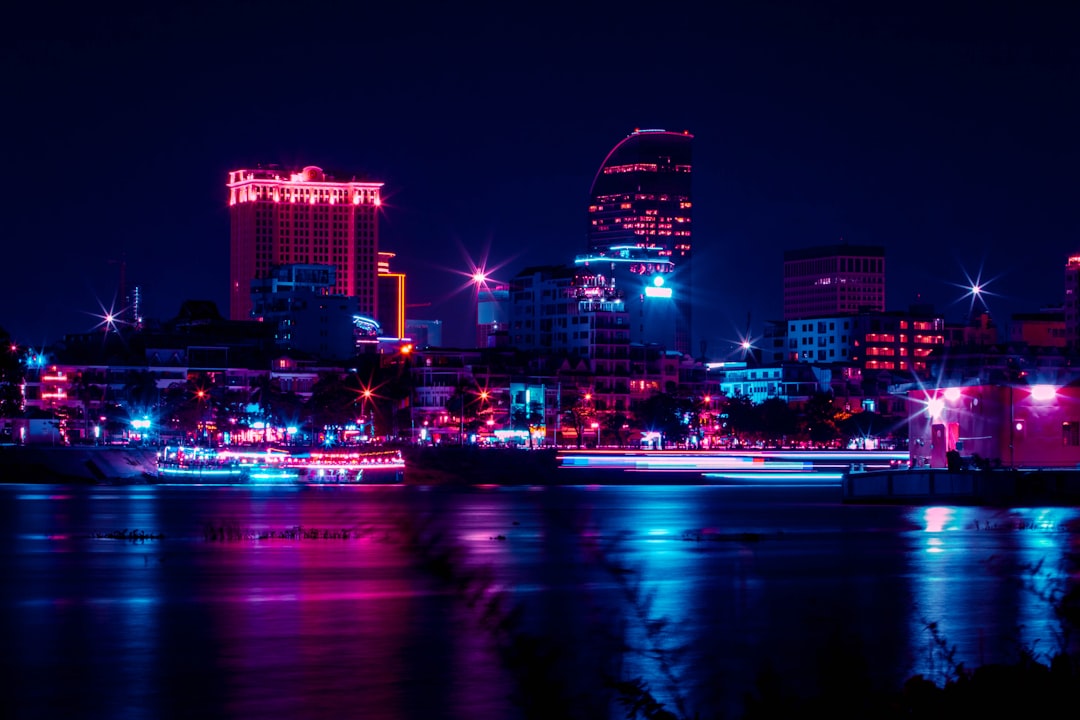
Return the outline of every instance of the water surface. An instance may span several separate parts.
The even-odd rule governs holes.
[[[1058,630],[1047,598],[1064,587],[1066,557],[1080,530],[1076,508],[844,507],[836,487],[604,487],[427,489],[418,487],[89,487],[0,485],[0,618],[6,698],[16,717],[475,718],[520,718],[538,702],[565,703],[582,717],[623,717],[604,690],[603,677],[643,678],[660,700],[689,714],[736,716],[764,670],[797,694],[812,693],[837,672],[857,672],[873,686],[894,687],[915,672],[943,681],[950,669],[945,650],[968,666],[1014,659],[1019,647],[1053,653]],[[165,536],[141,541],[114,538],[132,529]]]

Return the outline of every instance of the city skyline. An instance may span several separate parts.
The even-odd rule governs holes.
[[[288,24],[247,4],[229,4],[218,10],[150,8],[131,15],[89,8],[53,17],[22,7],[14,25],[22,29],[1,55],[13,84],[9,163],[3,182],[11,275],[3,286],[1,324],[23,342],[42,343],[94,328],[122,281],[141,288],[147,317],[171,318],[185,299],[211,300],[228,309],[228,208],[220,180],[228,170],[268,163],[355,173],[385,182],[379,242],[409,279],[410,317],[443,320],[449,344],[463,344],[472,332],[463,275],[471,262],[485,264],[499,282],[528,265],[570,261],[585,244],[581,219],[592,179],[606,152],[635,128],[685,129],[694,135],[694,248],[698,305],[691,350],[721,356],[743,331],[749,313],[755,330],[781,317],[783,252],[843,242],[886,248],[888,309],[902,309],[921,298],[955,322],[969,309],[963,284],[981,279],[996,320],[1063,301],[1064,262],[1080,248],[1076,204],[1077,51],[1068,40],[1075,9],[1027,10],[991,3],[926,14],[840,5],[818,10],[785,3],[720,7],[720,23],[706,23],[706,9],[646,15],[631,3],[621,13],[540,14],[526,27],[507,14],[435,11],[410,18],[390,8],[360,15],[290,15]],[[282,38],[281,49],[254,48],[255,38]],[[367,29],[357,41],[348,19]],[[626,48],[652,48],[640,60]]]

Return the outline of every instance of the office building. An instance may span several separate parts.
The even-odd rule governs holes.
[[[848,364],[867,370],[883,370],[908,373],[927,378],[929,372],[928,359],[931,353],[945,346],[945,324],[943,318],[924,308],[917,307],[905,312],[866,312],[787,321],[788,360],[816,364]]]
[[[636,130],[617,144],[606,156],[595,176],[591,187],[587,215],[587,242],[589,254],[609,253],[613,248],[632,246],[651,249],[672,261],[684,292],[676,299],[675,351],[690,353],[692,238],[691,147],[693,136],[687,132],[671,132],[664,130]]]
[[[510,311],[509,302],[510,295],[508,284],[485,283],[477,287],[476,294],[477,315],[476,324],[476,347],[494,347],[505,341],[508,332]]]
[[[611,247],[607,251],[576,256],[574,263],[577,268],[598,274],[611,281],[619,291],[626,308],[631,343],[656,345],[668,350],[678,351],[679,303],[688,291],[680,281],[686,276],[678,272],[674,261],[660,249],[654,247],[644,248],[631,245]]]
[[[785,321],[885,310],[885,252],[883,247],[840,244],[789,251],[784,254],[783,312]]]
[[[267,277],[253,280],[251,289],[253,317],[273,327],[276,345],[283,350],[299,350],[321,358],[340,359],[352,357],[356,351],[355,317],[358,313],[355,298],[332,293],[336,283],[336,269],[330,264],[291,264],[272,267]]]
[[[553,356],[575,357],[587,361],[594,378],[592,393],[595,407],[599,410],[628,410],[630,333],[626,309],[622,294],[611,279],[594,271],[558,265],[525,268],[513,278],[510,284],[510,344],[522,350]]]
[[[251,318],[252,304],[250,292],[253,280],[269,277],[273,266],[301,263],[334,265],[337,279],[332,294],[356,298],[360,314],[375,316],[377,311],[378,212],[382,182],[340,181],[315,166],[290,171],[271,165],[264,168],[233,170],[228,176],[231,233],[230,278],[230,319],[245,320]]]
[[[395,257],[394,253],[378,251],[378,290],[376,318],[384,334],[389,337],[398,338],[406,337],[406,320],[405,316],[406,302],[406,274],[392,271],[391,260]]]
[[[1080,351],[1080,254],[1075,254],[1068,257],[1065,269],[1064,318],[1066,348],[1073,353]]]

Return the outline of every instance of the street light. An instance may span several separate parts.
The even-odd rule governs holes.
[[[474,336],[477,348],[481,346],[480,329],[479,305],[480,301],[479,297],[482,287],[487,283],[487,276],[482,268],[476,268],[471,276],[471,280],[475,287],[474,296]]]
[[[364,425],[366,426],[368,422],[368,413],[366,408],[368,400],[372,397],[372,392],[370,388],[364,388],[362,392],[362,414]],[[374,436],[373,422],[370,435]]]

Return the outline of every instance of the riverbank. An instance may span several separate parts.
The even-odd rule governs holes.
[[[556,451],[552,449],[479,448],[474,446],[444,446],[440,447],[408,447],[402,449],[406,467],[404,478],[405,484],[422,485],[478,484],[527,485],[552,484],[558,465]]]
[[[1046,468],[1042,469],[961,470],[933,469],[913,469],[846,473],[843,482],[844,503],[887,503],[909,505],[921,505],[930,503],[1011,506],[1019,504],[1064,505],[1073,506],[1080,505],[1080,470],[1073,468]]]
[[[11,446],[0,446],[0,482],[41,483],[130,484],[152,482],[157,474],[157,451],[152,448],[81,446]],[[557,466],[555,450],[499,449],[449,446],[436,448],[414,447],[402,448],[406,465],[404,483],[418,485],[485,484],[526,485],[551,483]]]
[[[0,482],[41,483],[45,484],[62,483],[143,483],[157,474],[157,455],[155,449],[99,446],[59,446],[11,445],[0,447]]]

